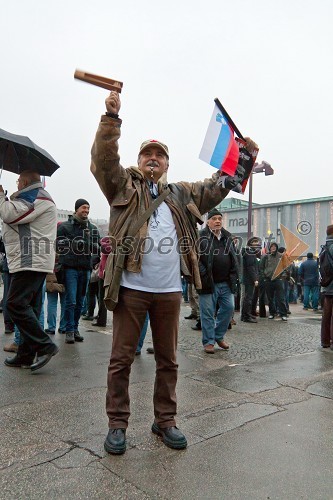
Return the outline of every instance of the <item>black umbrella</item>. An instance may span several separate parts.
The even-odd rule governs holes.
[[[3,169],[7,171],[19,174],[25,170],[33,170],[44,176],[51,176],[59,167],[55,160],[44,150],[32,142],[28,137],[12,134],[4,130],[0,129],[0,162],[1,174]]]

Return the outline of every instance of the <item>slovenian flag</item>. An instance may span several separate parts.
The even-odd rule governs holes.
[[[209,125],[203,145],[200,153],[199,158],[214,167],[221,170],[228,175],[234,175],[237,168],[239,156],[239,148],[237,143],[234,138],[234,133],[220,109],[215,105],[214,110]]]

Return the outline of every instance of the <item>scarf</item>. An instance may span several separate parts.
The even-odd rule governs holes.
[[[88,219],[83,219],[77,216],[75,212],[73,215],[73,219],[82,227],[84,228],[88,228],[89,227],[89,223]]]

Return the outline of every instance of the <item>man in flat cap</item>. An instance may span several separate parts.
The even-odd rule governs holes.
[[[181,450],[188,445],[184,435],[176,426],[175,416],[177,412],[176,387],[178,366],[176,356],[179,314],[182,294],[181,274],[199,289],[201,285],[196,249],[197,223],[203,223],[201,215],[213,209],[230,191],[217,185],[219,172],[201,182],[180,182],[167,185],[166,174],[169,167],[169,149],[163,142],[154,139],[143,142],[139,151],[137,167],[122,168],[118,151],[121,123],[119,117],[120,101],[118,92],[112,92],[106,100],[106,114],[102,116],[92,149],[91,170],[110,204],[110,239],[113,250],[108,259],[105,275],[105,303],[113,312],[113,336],[111,357],[108,371],[106,409],[109,420],[109,431],[104,444],[106,452],[120,455],[126,451],[126,431],[130,414],[129,396],[128,389],[130,372],[141,330],[148,312],[150,317],[156,364],[156,373],[153,398],[155,419],[152,425],[152,432],[160,436],[166,446]],[[254,143],[249,140],[248,147],[253,149]]]
[[[207,227],[200,231],[199,250],[200,257],[199,264],[201,283],[201,287],[198,291],[202,332],[202,340],[204,351],[208,354],[214,354],[215,350],[215,342],[222,350],[228,350],[229,346],[224,339],[226,333],[234,311],[234,295],[235,294],[239,271],[239,265],[231,233],[224,229],[222,225],[223,216],[219,210],[213,209],[208,214],[207,223]]]
[[[75,210],[69,220],[59,225],[57,233],[57,249],[59,256],[59,263],[64,274],[64,281],[66,293],[65,306],[66,336],[65,341],[68,344],[73,344],[84,340],[83,336],[79,334],[78,326],[84,299],[86,293],[90,275],[92,269],[93,259],[99,257],[99,244],[100,236],[97,227],[89,221],[88,217],[90,209],[90,205],[87,200],[80,198],[75,203]]]

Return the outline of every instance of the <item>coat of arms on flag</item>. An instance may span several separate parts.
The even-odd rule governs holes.
[[[228,175],[234,175],[237,169],[239,154],[239,149],[234,137],[234,133],[223,114],[221,112],[215,103],[214,109],[208,128],[204,142],[200,153],[199,158]]]

